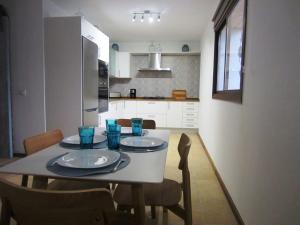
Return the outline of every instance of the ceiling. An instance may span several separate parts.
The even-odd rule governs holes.
[[[211,19],[218,4],[219,0],[84,0],[51,0],[70,15],[80,14],[84,16],[87,20],[96,25],[113,40],[118,41],[195,41],[201,39],[201,35],[207,24]],[[132,12],[146,10],[157,11],[161,12],[161,22],[155,22],[150,24],[145,20],[143,24],[140,21],[132,22]]]

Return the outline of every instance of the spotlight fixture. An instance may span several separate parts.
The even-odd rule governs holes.
[[[135,22],[136,20],[136,14],[134,14],[132,20],[132,22]]]
[[[149,23],[153,23],[154,19],[153,21],[153,16],[151,14],[148,19]]]
[[[148,10],[144,10],[144,11],[137,12],[133,12],[132,15],[132,22],[134,22],[138,19],[136,18],[140,18],[140,22],[143,23],[145,19],[147,19],[149,23],[153,23],[154,22],[154,18],[156,18],[156,21],[159,22],[160,22],[161,18],[161,14],[160,12],[156,12]]]

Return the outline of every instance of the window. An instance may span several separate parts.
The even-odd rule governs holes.
[[[218,7],[213,19],[215,26],[215,46],[214,69],[213,98],[237,102],[242,102],[242,92],[244,64],[245,41],[246,9],[246,0],[223,0]]]

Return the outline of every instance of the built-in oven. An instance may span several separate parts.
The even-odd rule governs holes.
[[[99,82],[98,92],[99,106],[99,113],[105,112],[108,111],[109,97],[109,83],[108,68],[107,63],[101,60],[98,60],[99,81]]]

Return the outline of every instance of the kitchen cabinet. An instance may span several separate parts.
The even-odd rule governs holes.
[[[183,109],[182,104],[183,106],[182,102],[174,102],[170,101],[169,103],[168,101],[168,106],[166,114],[166,126],[172,128],[181,128],[182,124],[182,115]]]
[[[105,127],[106,125],[106,119],[110,119],[112,118],[117,119],[124,118],[124,106],[125,102],[123,101],[113,101],[109,102],[109,108],[107,112],[101,113],[99,115],[99,126],[101,127]],[[132,109],[135,111],[133,107]],[[135,114],[132,114],[129,116],[133,115]],[[135,116],[130,117],[131,118]]]
[[[184,102],[183,105],[183,112],[182,127],[185,128],[198,128],[198,109],[199,105],[198,102]]]
[[[156,127],[166,127],[166,114],[159,114],[149,113],[145,113],[143,114],[137,114],[138,119],[139,118],[142,118],[146,120],[154,120],[156,124]]]
[[[166,127],[166,113],[168,105],[168,102],[162,101],[138,101],[137,104],[137,117],[140,117],[144,119],[150,119],[155,121],[157,127]]]
[[[81,30],[82,36],[92,41],[97,44],[98,48],[98,59],[105,61],[107,63],[109,63],[109,37],[102,32],[92,24],[90,23],[86,20],[82,18],[81,21]]]
[[[109,111],[105,113],[100,113],[100,126],[105,127],[105,120],[108,118],[113,118],[120,119],[118,118],[130,119],[136,117],[140,117],[144,119],[155,120],[157,128],[198,128],[198,108],[199,106],[198,102],[174,101],[146,101],[122,100],[110,102],[109,107]]]
[[[168,102],[166,101],[137,101],[137,113],[140,114],[165,114],[167,110],[168,106]]]
[[[137,102],[135,101],[122,101],[124,102],[123,107],[124,105],[123,112],[123,118],[126,119],[130,119],[136,117],[137,117]]]
[[[121,52],[111,49],[110,58],[110,74],[112,77],[121,78],[130,78],[130,53],[128,52]]]

